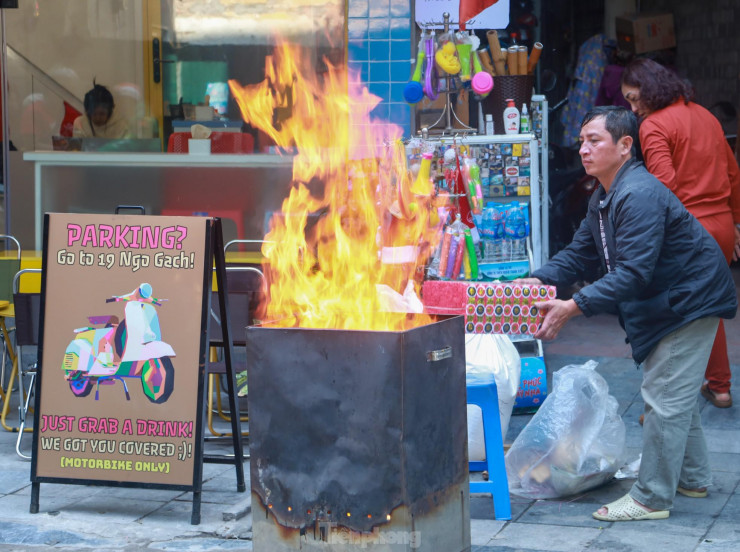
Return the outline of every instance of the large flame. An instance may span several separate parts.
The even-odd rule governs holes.
[[[383,311],[376,284],[384,284],[401,294],[412,281],[417,293],[424,265],[437,239],[436,210],[431,197],[411,195],[412,176],[407,168],[400,127],[371,118],[370,112],[380,103],[352,73],[323,59],[318,67],[312,67],[307,53],[297,46],[282,42],[266,60],[264,82],[244,87],[232,80],[228,81],[245,121],[267,133],[281,149],[295,148],[292,189],[282,205],[282,213],[273,217],[262,250],[269,287],[264,320],[272,326],[344,329],[401,330],[412,325],[410,317],[403,313]],[[413,326],[430,321],[424,317],[414,316]]]

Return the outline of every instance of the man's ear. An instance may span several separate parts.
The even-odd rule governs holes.
[[[627,134],[619,139],[617,144],[620,149],[620,153],[631,153],[632,146],[634,141],[632,137]]]

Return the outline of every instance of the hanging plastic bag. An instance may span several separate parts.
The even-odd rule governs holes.
[[[508,336],[500,334],[466,334],[466,369],[468,381],[479,379],[489,380],[494,377],[497,389],[502,436],[505,440],[520,381],[521,365],[520,355]],[[470,461],[481,461],[485,459],[485,447],[481,409],[475,405],[467,405],[468,429],[468,449]]]
[[[506,455],[506,467],[511,492],[520,496],[537,499],[553,498],[576,494],[600,485],[613,477],[623,463],[625,452],[625,425],[618,412],[618,401],[609,394],[607,382],[595,371],[596,361],[590,361],[584,365],[569,365],[556,372],[553,377],[553,390],[527,425],[519,435]]]

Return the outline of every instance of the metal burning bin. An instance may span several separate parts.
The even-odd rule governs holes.
[[[254,550],[258,552],[373,550],[379,552],[408,550],[456,552],[470,550],[469,499],[464,342],[464,320],[458,316],[403,331],[370,331],[251,327],[247,331],[251,474]]]

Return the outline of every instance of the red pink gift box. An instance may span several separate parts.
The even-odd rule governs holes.
[[[555,299],[556,291],[554,286],[507,283],[480,283],[460,281],[438,281],[430,280],[424,282],[422,289],[422,299],[426,312],[432,314],[465,315],[465,327],[467,333],[488,333],[532,335],[536,332],[544,317],[534,305],[537,302]]]

